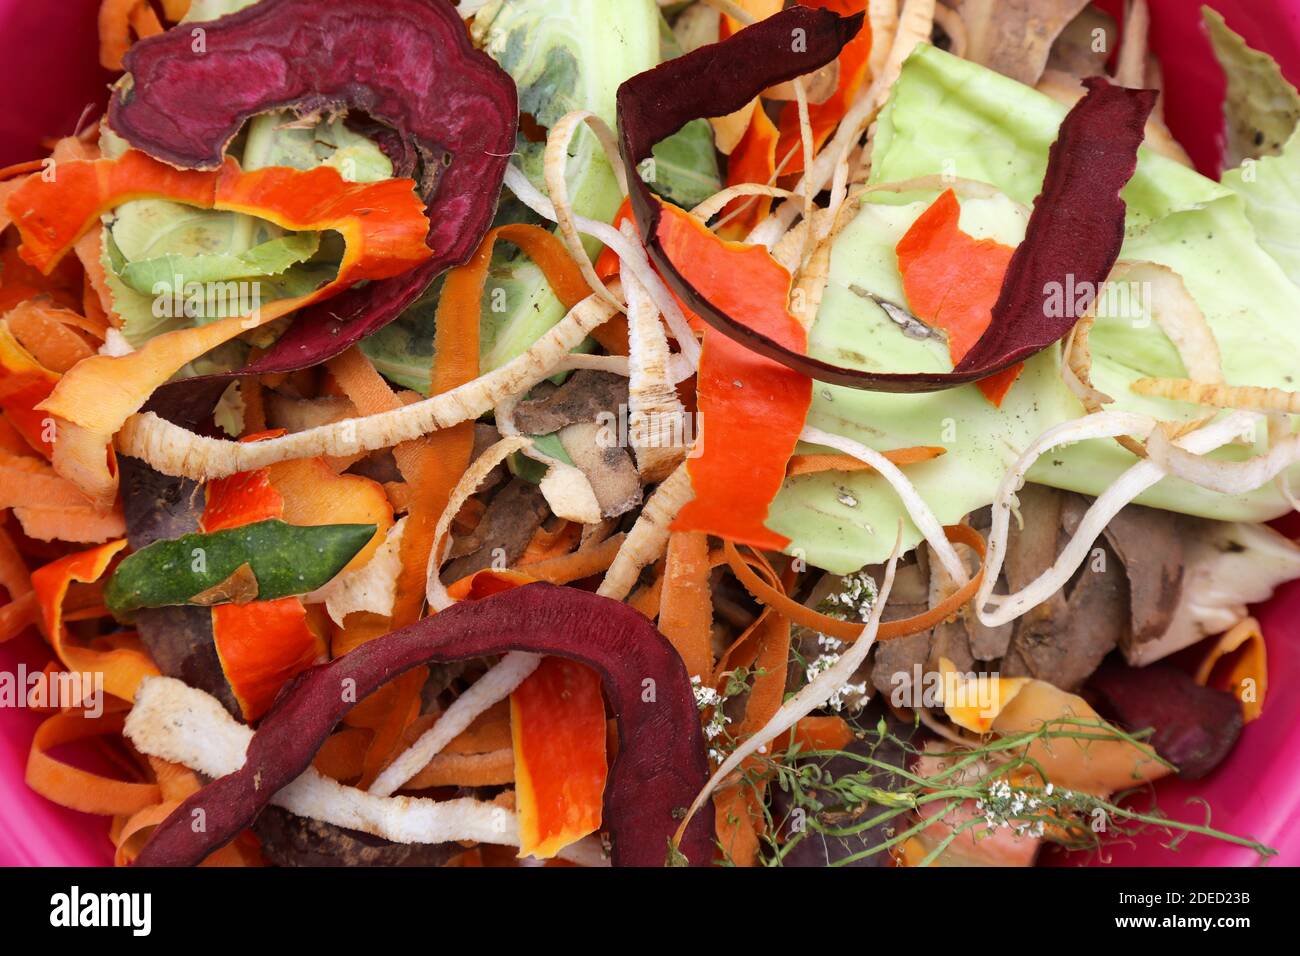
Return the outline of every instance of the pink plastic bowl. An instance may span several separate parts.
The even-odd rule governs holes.
[[[1256,610],[1268,639],[1271,694],[1263,717],[1248,727],[1230,758],[1208,779],[1192,783],[1172,780],[1157,787],[1161,807],[1175,817],[1201,821],[1204,809],[1186,800],[1203,797],[1214,809],[1214,826],[1253,837],[1279,850],[1281,863],[1300,864],[1300,764],[1293,756],[1300,748],[1300,695],[1291,690],[1300,683],[1300,581],[1283,587],[1271,602]],[[42,138],[72,133],[84,109],[101,107],[110,76],[97,66],[96,16],[99,0],[73,0],[36,4],[26,0],[0,0],[0,87],[9,99],[0,113],[0,166],[39,156]],[[39,717],[23,711],[7,711],[0,722],[0,865],[100,865],[112,862],[106,820],[57,807],[31,792],[23,782],[26,757]],[[1169,124],[1204,173],[1217,175],[1223,80],[1198,25],[1201,0],[1150,0],[1153,16],[1152,42],[1163,63]],[[1212,0],[1234,29],[1279,60],[1292,82],[1300,85],[1300,0]],[[1112,864],[1221,866],[1253,864],[1254,852],[1194,836],[1173,854],[1151,837],[1110,851]],[[20,661],[38,668],[48,659],[48,649],[32,637],[0,647],[0,670],[14,670]],[[1116,14],[1120,0],[1103,0],[1101,5]]]

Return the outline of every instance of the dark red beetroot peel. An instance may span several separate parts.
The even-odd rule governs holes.
[[[1049,317],[1045,310],[1046,288],[1072,276],[1076,288],[1100,287],[1116,261],[1123,240],[1125,204],[1118,194],[1134,173],[1146,120],[1156,100],[1156,91],[1116,88],[1100,78],[1089,78],[1087,95],[1068,112],[1050,152],[1042,193],[1036,200],[1024,240],[1013,255],[988,329],[952,373],[880,373],[834,365],[787,348],[726,313],[700,293],[668,255],[657,237],[662,203],[636,175],[629,179],[630,197],[642,239],[667,284],[708,324],[755,352],[816,380],[860,389],[893,392],[937,391],[976,381],[1014,365],[1065,336],[1078,316]],[[860,27],[861,15],[843,18],[826,10],[792,7],[731,36],[627,80],[617,92],[621,155],[630,170],[649,156],[654,145],[690,120],[732,113],[766,88],[829,63]],[[789,38],[794,29],[805,30],[808,52],[793,52]]]
[[[400,171],[422,162],[421,187],[431,224],[427,241],[435,257],[404,275],[353,289],[302,311],[281,341],[243,373],[290,371],[324,361],[396,318],[442,271],[467,261],[491,223],[509,155],[513,151],[518,114],[515,83],[489,56],[472,48],[462,19],[445,0],[264,0],[253,6],[203,25],[206,53],[194,53],[190,30],[173,30],[135,44],[124,59],[131,85],[114,93],[109,109],[110,126],[136,148],[170,164],[190,168],[217,168],[227,145],[249,117],[283,107],[306,113],[351,108],[391,128],[397,134],[384,140]]]
[[[1097,671],[1090,680],[1085,693],[1102,714],[1133,732],[1151,728],[1153,733],[1146,741],[1162,757],[1177,766],[1181,778],[1195,779],[1205,776],[1230,753],[1244,725],[1240,704],[1231,693],[1199,685],[1184,671],[1168,662],[1157,662],[1140,669],[1110,662]]]
[[[466,602],[367,644],[340,658],[301,673],[284,690],[255,733],[242,768],[209,784],[178,807],[159,827],[136,861],[139,866],[194,866],[250,825],[273,795],[307,769],[325,738],[354,704],[411,667],[518,650],[567,657],[599,672],[618,725],[620,750],[610,765],[604,801],[603,827],[610,835],[615,866],[663,866],[682,814],[708,780],[709,768],[695,700],[681,657],[647,619],[625,604],[570,588],[536,582],[474,602]],[[709,802],[692,820],[679,847],[693,865],[710,865],[715,854],[713,809]],[[204,809],[207,830],[196,834],[191,827],[193,809]],[[354,693],[343,694],[343,680],[355,681]]]

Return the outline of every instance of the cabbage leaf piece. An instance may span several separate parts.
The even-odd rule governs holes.
[[[1229,27],[1221,14],[1203,6],[1203,17],[1215,54],[1225,73],[1227,84],[1224,113],[1226,123],[1225,156],[1226,165],[1236,167],[1246,160],[1280,153],[1300,120],[1300,93],[1284,77],[1276,61],[1266,53],[1252,49],[1243,38]]]
[[[351,289],[332,299],[328,307],[304,309],[276,345],[246,371],[287,371],[323,361],[395,318],[442,271],[467,260],[491,222],[506,163],[513,148],[518,113],[514,83],[489,57],[473,49],[459,14],[446,0],[265,0],[203,26],[204,53],[196,55],[190,30],[174,30],[135,44],[124,61],[129,77],[115,92],[109,107],[109,125],[132,145],[165,162],[187,168],[212,169],[221,164],[226,149],[249,118],[272,110],[291,109],[304,116],[352,108],[393,131],[383,139],[399,173],[416,173],[431,223],[426,243],[435,253],[428,262],[398,277]]]
[[[616,122],[615,92],[620,82],[682,52],[662,37],[662,19],[653,0],[512,0],[488,5],[475,16],[474,33],[481,46],[516,81],[521,109],[539,128],[549,128],[572,110],[590,110],[611,126]],[[566,313],[536,265],[519,248],[502,243],[495,251],[481,306],[480,368],[485,373],[519,356]],[[427,394],[432,361],[433,323],[438,291],[436,284],[395,322],[364,339],[361,346],[378,370],[395,383]],[[692,206],[721,188],[711,128],[701,120],[656,145],[653,188],[675,202]],[[613,171],[595,138],[585,127],[578,130],[570,145],[566,169],[569,198],[576,214],[603,221],[612,221],[622,199]],[[516,139],[516,162],[539,190],[546,191],[542,168],[544,145],[521,132]],[[538,219],[507,194],[503,198],[493,225]],[[587,237],[587,250],[595,255],[601,246]],[[607,28],[617,21],[618,31]]]
[[[1022,242],[1012,256],[988,327],[951,372],[884,371],[836,364],[793,349],[733,315],[701,291],[709,273],[697,263],[673,261],[663,204],[635,176],[629,179],[629,196],[645,247],[669,286],[710,326],[754,352],[815,380],[874,391],[921,392],[947,389],[1001,372],[1058,341],[1073,327],[1076,316],[1044,307],[1048,286],[1069,280],[1095,288],[1109,275],[1123,240],[1125,205],[1118,195],[1133,175],[1144,126],[1157,98],[1154,91],[1117,88],[1100,77],[1086,78],[1087,93],[1058,123],[1038,196]],[[618,93],[620,148],[627,168],[634,169],[650,156],[653,145],[690,120],[734,112],[765,87],[801,75],[831,60],[862,26],[862,13],[844,18],[828,10],[791,7],[736,34],[723,42],[704,47],[623,83]]]
[[[1256,243],[1240,199],[1229,189],[1143,147],[1136,172],[1124,191],[1127,235],[1120,258],[1159,262],[1179,273],[1219,339],[1227,381],[1291,388],[1300,359],[1300,333],[1293,316],[1294,287],[1280,266]],[[1024,217],[1014,203],[1031,204],[1044,177],[1048,150],[1066,107],[993,72],[926,46],[910,58],[877,125],[872,182],[891,182],[944,173],[994,184],[1008,199],[963,200],[960,227],[973,236],[1015,245],[1023,234]],[[1084,412],[1059,379],[1059,347],[1034,356],[998,411],[971,385],[931,395],[896,396],[817,384],[808,423],[882,450],[919,444],[944,445],[948,454],[907,468],[907,473],[942,522],[951,522],[989,503],[1004,472],[1034,436]],[[949,367],[944,341],[910,339],[864,292],[906,306],[893,247],[936,193],[876,194],[834,242],[827,290],[810,334],[809,352],[827,361],[889,371]],[[807,475],[788,480],[771,507],[768,527],[793,539],[788,552],[802,554],[810,563],[842,574],[888,557],[897,519],[905,519],[905,547],[921,540],[891,488],[879,476],[864,473]],[[1121,408],[1184,421],[1204,412],[1197,406],[1134,395],[1128,386],[1139,377],[1186,375],[1177,352],[1144,311],[1111,310],[1105,295],[1092,335],[1093,383]],[[1228,498],[1168,478],[1137,499],[1140,504],[1226,521],[1263,521],[1290,510],[1273,485],[1244,496]],[[1098,494],[1135,460],[1111,440],[1082,442],[1047,454],[1029,474],[1030,480],[1091,495]],[[1263,449],[1263,434],[1257,445],[1225,448],[1223,457],[1244,458]]]

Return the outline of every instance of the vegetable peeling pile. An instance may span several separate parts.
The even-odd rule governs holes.
[[[1300,546],[1273,524],[1300,506],[1296,218],[1277,197],[1300,195],[1300,93],[1208,7],[1202,25],[1227,80],[1224,171],[1202,175],[1169,129],[1148,1],[967,0],[206,0],[102,2],[98,49],[115,82],[101,109],[0,179],[0,640],[47,644],[45,676],[92,676],[99,697],[51,701],[29,747],[27,785],[53,803],[102,817],[118,866],[1020,866],[1101,858],[1115,842],[1213,840],[1274,856],[1264,836],[1222,828],[1200,808],[1160,810],[1161,779],[1210,777],[1269,708],[1268,639],[1249,609],[1300,574]]]

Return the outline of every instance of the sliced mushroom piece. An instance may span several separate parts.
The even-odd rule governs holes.
[[[1048,69],[1059,71],[1080,79],[1105,73],[1106,62],[1110,55],[1118,46],[1118,27],[1113,17],[1092,5],[1088,5],[1072,20],[1063,29],[1052,46],[1047,63]]]
[[[966,58],[1030,86],[1035,85],[1043,72],[1055,40],[1067,26],[1088,6],[1089,0],[962,0],[958,12],[967,29]]]
[[[443,569],[443,579],[452,582],[489,567],[508,567],[516,563],[549,513],[545,500],[538,486],[519,478],[514,478],[493,497],[477,526],[471,534],[458,541],[452,553],[460,555]]]
[[[542,397],[521,402],[515,410],[514,421],[521,433],[532,435],[550,434],[574,423],[596,421],[602,413],[612,414],[617,418],[619,411],[626,408],[628,400],[628,383],[625,377],[611,373],[584,369],[575,372],[558,388],[546,391]]]
[[[1071,692],[1078,689],[1128,633],[1129,585],[1122,567],[1107,547],[1097,559],[1085,565],[1069,594],[1062,614],[1037,626],[1018,629],[1000,667],[1005,676],[1030,676]]]
[[[626,449],[607,442],[605,427],[594,421],[570,424],[559,431],[559,440],[576,467],[588,478],[604,518],[618,517],[639,506],[642,501],[642,487],[639,472],[631,456]]]
[[[1055,563],[1062,524],[1063,493],[1042,485],[1028,484],[1018,493],[1020,521],[1011,523],[1008,539],[1005,573],[1008,588],[1013,594],[1028,586]],[[1031,609],[1014,623],[1014,630],[1001,664],[1001,672],[1009,677],[1042,673],[1045,680],[1050,680],[1048,658],[1063,658],[1062,632],[1068,628],[1066,596],[1058,590],[1047,600]]]
[[[1126,655],[1132,654],[1136,648],[1159,638],[1168,632],[1182,595],[1185,562],[1184,541],[1208,533],[1210,523],[1168,512],[1130,504],[1118,513],[1105,529],[1105,537],[1123,564],[1129,582],[1130,598],[1130,629],[1123,642]]]
[[[1183,547],[1183,571],[1180,601],[1165,632],[1143,643],[1130,643],[1123,648],[1126,661],[1134,665],[1144,665],[1196,643],[1206,637],[1226,631],[1247,615],[1247,605],[1266,600],[1281,583],[1300,577],[1300,545],[1265,525],[1184,519],[1182,526],[1187,529]]]
[[[914,699],[913,692],[917,685],[917,675],[923,675],[930,657],[931,631],[923,631],[918,633],[878,643],[874,649],[871,673],[871,681],[875,688],[890,701],[900,706],[909,706]]]

